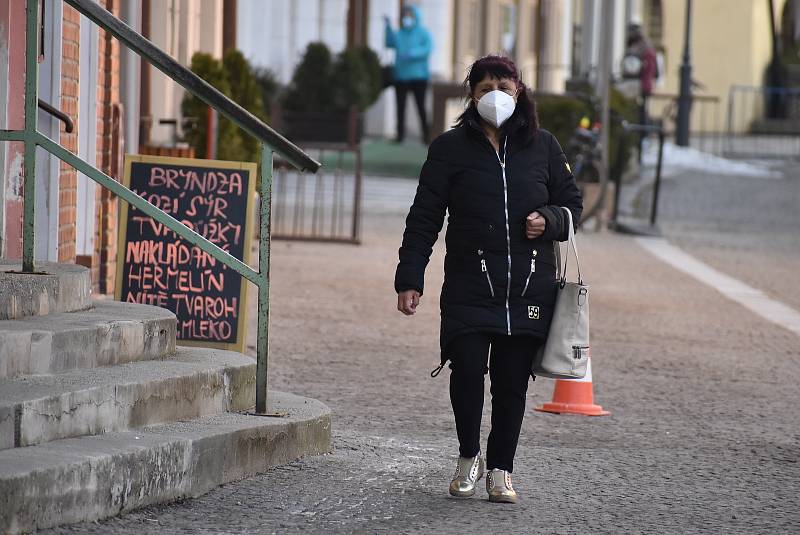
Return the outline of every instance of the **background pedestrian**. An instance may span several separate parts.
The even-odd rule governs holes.
[[[656,50],[645,37],[641,27],[638,23],[628,24],[626,50],[622,60],[622,79],[621,88],[626,95],[639,101],[639,124],[648,124],[649,120],[648,111],[648,100],[653,91],[655,82],[659,75],[657,55]],[[640,133],[639,140],[639,158],[641,162],[642,141],[645,135]]]
[[[393,77],[397,106],[397,142],[402,142],[405,137],[405,105],[408,92],[413,94],[419,115],[424,143],[429,142],[427,116],[425,106],[425,97],[430,77],[428,64],[432,46],[432,42],[429,31],[421,24],[421,12],[417,6],[409,6],[403,9],[400,28],[396,31],[392,27],[389,17],[385,16],[385,46],[396,50]]]

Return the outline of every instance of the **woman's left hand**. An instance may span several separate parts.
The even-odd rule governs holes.
[[[529,239],[535,239],[542,235],[545,229],[546,221],[542,215],[537,211],[533,211],[526,219],[526,237]]]

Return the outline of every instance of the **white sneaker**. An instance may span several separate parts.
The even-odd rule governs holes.
[[[486,486],[490,502],[505,503],[517,503],[518,497],[512,486],[511,476],[510,472],[499,469],[493,469],[488,472]]]
[[[474,495],[477,482],[484,476],[485,470],[484,462],[479,451],[478,455],[472,458],[459,457],[455,473],[449,487],[449,491],[450,495],[460,497],[469,497]]]

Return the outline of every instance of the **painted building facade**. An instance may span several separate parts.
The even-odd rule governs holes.
[[[435,42],[430,64],[434,84],[460,83],[473,59],[492,52],[511,55],[521,68],[525,82],[540,91],[561,93],[570,78],[596,79],[601,32],[613,33],[612,67],[616,73],[624,51],[626,24],[639,21],[652,42],[662,53],[662,79],[657,92],[677,94],[686,2],[678,0],[616,0],[613,27],[600,27],[605,0],[417,0]],[[175,129],[161,121],[179,120],[183,90],[61,1],[49,0],[42,20],[44,41],[40,72],[40,98],[70,116],[75,130],[68,134],[62,122],[40,110],[40,130],[112,177],[120,178],[122,154],[139,151],[140,144],[175,145]],[[186,66],[198,50],[219,58],[227,47],[238,46],[255,65],[272,69],[286,84],[308,43],[323,40],[335,54],[351,44],[366,44],[375,50],[384,64],[392,63],[393,52],[384,48],[384,14],[397,24],[404,0],[96,0]],[[37,155],[36,260],[77,262],[91,267],[96,290],[106,292],[114,287],[117,199],[74,170],[42,152]],[[761,86],[772,51],[768,4],[762,0],[706,0],[693,2],[692,50],[693,76],[704,88],[700,93],[719,97],[722,114],[728,109],[728,94],[732,85]],[[21,128],[23,123],[25,1],[0,0],[0,128]],[[22,146],[16,142],[0,145],[0,257],[21,257],[22,183]],[[366,116],[367,134],[390,137],[395,129],[394,95],[389,88]],[[414,107],[409,105],[407,125],[411,135],[418,126]],[[780,15],[793,0],[774,0],[775,13]],[[654,103],[653,116],[661,113]]]
[[[147,64],[100,28],[61,1],[48,1],[42,22],[43,51],[39,66],[39,98],[68,115],[75,129],[67,134],[64,124],[40,109],[38,129],[111,177],[121,180],[124,153],[138,153],[141,139],[145,144],[174,145],[174,128],[160,124],[162,120],[179,118],[183,89]],[[115,196],[69,166],[41,150],[37,152],[36,244],[35,260],[84,264],[91,269],[94,292],[113,292],[116,260],[118,202]],[[223,0],[97,0],[99,4],[140,33],[146,33],[157,45],[188,66],[193,53],[200,50],[221,58],[223,41]],[[0,0],[0,128],[22,128],[24,117],[25,2],[18,0]],[[22,253],[23,149],[20,143],[0,144],[0,258],[20,258]]]
[[[62,2],[48,2],[41,19],[43,43],[39,65],[39,98],[69,116],[75,129],[68,134],[65,124],[46,112],[39,110],[39,130],[104,172],[118,179],[124,146],[124,127],[120,95],[120,66],[119,43]],[[37,153],[36,190],[36,233],[35,258],[41,261],[76,262],[91,268],[96,291],[107,291],[112,287],[116,246],[116,200],[110,193],[103,191],[89,179],[40,149]],[[17,0],[0,0],[0,79],[5,80],[0,86],[0,122],[3,128],[21,128],[24,121],[25,3]],[[0,168],[3,172],[0,202],[0,257],[21,258],[22,198],[22,144],[8,143],[0,149]],[[122,3],[118,0],[98,0],[107,9],[119,16]]]
[[[692,23],[690,36],[691,48],[692,79],[699,84],[695,89],[697,95],[704,95],[719,98],[717,127],[727,128],[726,116],[731,109],[747,105],[748,109],[733,109],[733,114],[744,118],[736,123],[736,129],[747,128],[750,123],[762,110],[749,101],[730,100],[732,86],[759,87],[765,84],[765,74],[772,57],[772,41],[769,6],[765,0],[703,0],[693,2]],[[680,86],[679,68],[682,62],[686,9],[686,1],[662,0],[639,0],[632,2],[635,17],[643,22],[644,27],[654,45],[663,51],[663,82],[658,91],[667,94],[677,94]],[[780,28],[780,15],[786,7],[787,0],[773,0],[778,31],[792,31]],[[700,128],[703,111],[698,104],[692,118],[692,128]],[[657,116],[663,112],[663,104],[654,103],[653,114]]]

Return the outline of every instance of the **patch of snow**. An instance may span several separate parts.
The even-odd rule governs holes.
[[[763,161],[738,161],[724,158],[689,147],[681,147],[669,142],[665,142],[664,147],[662,170],[662,176],[672,176],[680,172],[693,171],[718,175],[727,175],[771,179],[781,179],[784,175],[779,171],[770,169],[768,163]],[[642,163],[646,166],[655,166],[657,162],[658,150],[658,144],[653,141],[646,143],[643,153]]]

